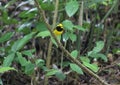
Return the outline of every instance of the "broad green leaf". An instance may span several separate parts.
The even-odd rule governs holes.
[[[34,32],[31,33],[25,36],[21,39],[17,40],[13,45],[11,49],[13,52],[19,51],[22,47],[23,48],[24,45],[28,42],[29,42],[30,39],[34,37],[32,36],[36,33]]]
[[[44,65],[45,65],[45,61],[42,59],[37,59],[35,62],[36,66],[41,67]]]
[[[86,54],[89,56],[94,55],[92,54],[97,54],[95,52],[91,51],[90,51]]]
[[[84,32],[86,31],[86,29],[79,25],[77,25],[73,27]]]
[[[48,71],[48,68],[46,66],[42,66],[41,70],[42,69],[44,71]]]
[[[0,37],[0,43],[2,43],[10,39],[14,34],[14,32],[9,32],[5,34]]]
[[[36,37],[40,37],[44,38],[50,36],[51,35],[49,31],[41,31],[43,32],[39,32]]]
[[[44,22],[38,22],[37,24],[36,22],[36,27],[37,31],[42,32],[42,31],[46,31],[47,29],[47,28]]]
[[[25,73],[29,75],[33,74],[35,66],[36,65],[32,64],[29,60],[28,64],[26,64],[25,69]]]
[[[69,36],[73,43],[74,42],[75,42],[77,38],[78,37],[74,34],[72,33],[71,32]]]
[[[103,48],[104,46],[104,42],[102,41],[98,41],[97,43],[96,41],[96,46],[94,47],[92,51],[94,51],[96,53],[100,52]]]
[[[0,73],[3,73],[7,71],[12,70],[17,71],[15,68],[11,67],[0,67]]]
[[[69,61],[64,61],[62,65],[64,66],[62,67],[68,67],[70,63]]]
[[[87,62],[83,62],[84,65],[93,71],[96,72],[100,69],[99,68],[96,64],[91,64]]]
[[[29,57],[33,57],[33,53],[35,52],[35,49],[31,49],[33,50],[28,50],[22,51],[22,55],[23,54]]]
[[[94,53],[93,51],[89,51],[91,52],[88,52],[88,56],[94,58],[101,59],[105,61],[106,62],[109,60],[107,58],[104,54],[100,53]]]
[[[74,26],[72,22],[70,20],[66,20],[62,22],[64,29],[66,29],[72,31],[73,31],[73,26]]]
[[[41,3],[42,10],[43,9],[47,11],[53,11],[55,7],[54,8],[54,4],[46,3]]]
[[[65,9],[66,12],[69,17],[73,16],[77,11],[79,7],[79,5],[77,1],[76,0],[72,0],[66,4]]]
[[[90,63],[90,59],[88,57],[84,56],[80,56],[80,60],[83,62],[87,62]]]
[[[60,71],[56,69],[53,69],[49,70],[46,74],[46,76],[50,76],[54,75],[58,72]]]
[[[37,14],[33,12],[29,12],[26,10],[21,12],[20,12],[18,16],[21,18],[27,18],[27,20],[33,19],[36,15],[34,14]],[[28,23],[27,21],[26,23]],[[30,22],[29,21],[29,23],[30,23]]]
[[[78,52],[77,50],[73,50],[71,53],[71,55],[72,57],[77,58]]]
[[[11,65],[15,55],[15,53],[12,53],[10,54],[6,57],[5,58],[3,62],[3,66],[6,67]]]
[[[28,65],[28,61],[23,57],[21,53],[17,52],[18,60],[21,65],[22,66],[26,66],[27,63]]]
[[[106,63],[108,60],[107,58],[104,54],[100,53],[99,53],[97,54],[98,58],[99,58],[105,61]]]
[[[66,31],[63,35],[63,41],[66,42],[69,38],[69,33],[67,32]]]
[[[62,72],[60,71],[56,73],[55,76],[61,80],[63,81],[66,77],[66,75]]]
[[[81,68],[77,65],[73,63],[71,63],[70,66],[71,69],[79,74],[84,74]]]

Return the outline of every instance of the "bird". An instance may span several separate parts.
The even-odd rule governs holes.
[[[57,36],[63,34],[64,30],[63,25],[61,23],[57,25],[53,31],[53,33]]]

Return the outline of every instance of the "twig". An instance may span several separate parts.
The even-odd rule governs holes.
[[[82,31],[79,30],[78,29],[76,34],[77,36],[76,44],[76,48],[78,52],[77,57],[79,60],[81,46],[81,39]],[[80,7],[79,12],[78,25],[82,26],[83,22],[83,10],[84,4],[83,0],[81,2],[81,3]],[[78,76],[76,72],[75,75],[74,85],[78,84],[77,83]]]
[[[47,57],[46,62],[46,66],[49,70],[50,68],[51,60],[52,46],[53,44],[51,40],[50,41],[48,49]],[[54,15],[53,19],[53,23],[52,30],[54,29],[56,23],[58,11],[58,6],[59,8],[58,4],[59,6],[59,0],[56,0],[55,5],[56,8],[55,9],[54,13],[53,17]],[[48,77],[46,76],[44,81],[44,85],[48,85]]]
[[[80,55],[81,43],[81,38],[82,32],[79,30],[77,30],[77,35],[76,48],[78,52],[77,59]],[[78,22],[78,23],[81,27],[83,23],[83,7],[84,3],[85,2],[81,1],[81,5],[80,10]]]
[[[84,3],[82,0],[81,5],[79,17],[78,24],[82,26],[83,22],[83,9],[84,5],[83,7]]]
[[[87,73],[88,74],[89,74],[99,81],[102,85],[110,85],[108,83],[103,80],[97,75],[90,70],[79,62],[79,61],[72,57],[71,55],[63,46],[57,39],[57,37],[56,37],[51,29],[50,25],[46,22],[46,18],[44,13],[44,9],[43,11],[40,4],[39,6],[38,0],[35,0],[36,4],[38,8],[38,11],[40,11],[39,14],[41,11],[42,15],[42,16],[46,25],[48,28],[47,28],[50,32],[52,36],[55,40],[58,45],[61,49],[67,56],[66,57],[72,61],[72,62],[76,64],[81,68],[83,69],[83,71]]]

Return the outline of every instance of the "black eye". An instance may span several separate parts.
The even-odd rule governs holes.
[[[62,31],[64,29],[62,27],[58,26],[56,27],[57,31]]]

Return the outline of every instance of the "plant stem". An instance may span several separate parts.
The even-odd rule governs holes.
[[[81,38],[82,32],[78,30],[77,31],[77,35],[76,48],[78,52],[77,58],[78,56],[79,58],[81,46]],[[82,0],[81,2],[81,6],[79,16],[78,23],[81,27],[83,23],[83,6],[84,2]]]
[[[52,42],[50,41],[48,49],[47,57],[46,62],[46,66],[49,70],[50,69],[51,57],[52,46]],[[45,76],[44,85],[48,85],[48,78],[49,77]]]
[[[48,49],[47,57],[46,62],[46,66],[49,70],[50,69],[51,59],[52,55],[51,57],[52,50],[52,46],[53,44],[51,40],[50,41]],[[55,4],[55,8],[56,7],[54,12],[53,23],[52,30],[53,30],[56,24],[57,17],[58,13],[58,10],[59,0],[56,0]],[[45,78],[44,85],[48,85],[48,77],[46,76]]]
[[[81,42],[81,39],[82,31],[78,30],[77,31],[77,35],[76,48],[78,52],[77,56],[78,60],[80,56]],[[83,7],[84,3],[83,0],[81,2],[80,13],[79,14],[78,25],[82,26],[83,22],[83,9],[84,5]],[[78,76],[76,72],[75,74],[75,78],[74,85],[78,84],[77,83],[77,81],[76,83]]]

